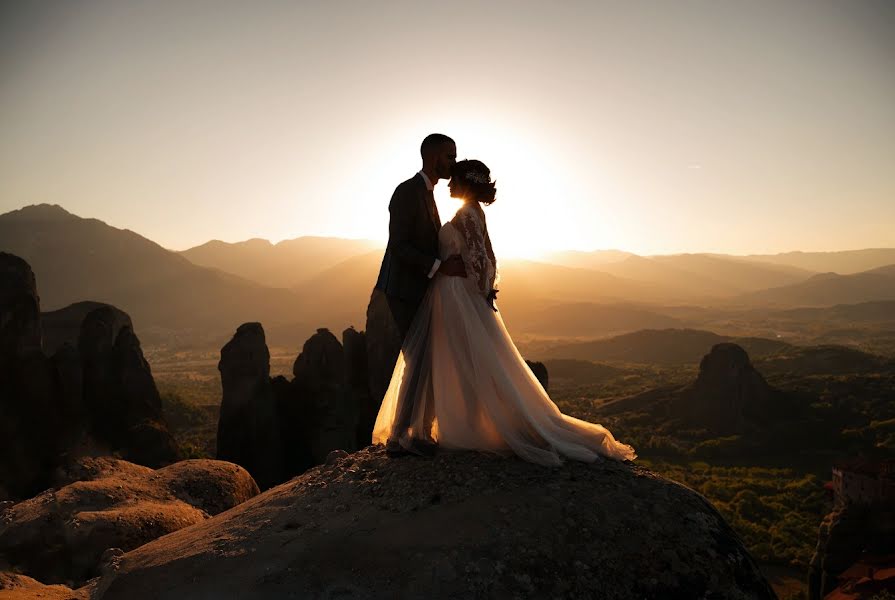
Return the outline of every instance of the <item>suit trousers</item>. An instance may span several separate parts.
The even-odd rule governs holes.
[[[401,395],[405,398],[416,398],[415,389],[421,385],[432,386],[432,379],[429,367],[421,362],[430,359],[429,355],[416,357],[405,356],[405,377],[409,376],[407,394]],[[415,315],[419,307],[419,303],[414,303],[391,296],[387,296],[388,304],[403,341],[406,336]],[[408,428],[413,414],[414,407],[411,402],[404,402],[403,398],[397,407],[393,432],[400,437]],[[427,414],[425,418],[426,432],[414,432],[413,437],[426,439],[430,437],[432,424],[428,415],[428,401],[425,408]],[[424,371],[430,375],[425,378],[425,383],[421,383],[421,375]],[[431,399],[433,394],[431,392],[424,397]]]

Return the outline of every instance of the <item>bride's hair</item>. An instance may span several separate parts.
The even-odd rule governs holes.
[[[487,205],[492,204],[496,199],[496,184],[490,179],[490,171],[485,164],[477,160],[470,159],[457,162],[452,171],[452,181],[460,184],[465,195],[478,202]]]

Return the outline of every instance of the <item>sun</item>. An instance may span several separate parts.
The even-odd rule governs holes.
[[[581,173],[580,160],[567,160],[563,152],[572,152],[549,143],[551,136],[530,119],[504,110],[484,115],[479,107],[447,107],[434,107],[424,115],[404,115],[400,121],[381,123],[375,135],[384,142],[374,161],[368,161],[352,179],[357,183],[344,200],[353,210],[341,214],[339,227],[360,237],[381,238],[387,231],[388,212],[383,209],[382,200],[389,197],[396,184],[419,168],[418,145],[425,135],[434,132],[446,133],[457,141],[458,159],[476,159],[486,163],[497,186],[497,202],[485,208],[489,232],[498,258],[541,259],[545,253],[568,249],[591,249],[604,245],[608,226],[589,222],[581,214],[599,214],[599,202],[602,190],[598,173]],[[461,201],[450,197],[445,180],[439,182],[435,189],[435,197],[442,222],[448,222],[461,205]]]
[[[491,124],[487,127],[458,124],[454,128],[458,142],[458,160],[474,158],[482,161],[488,166],[497,185],[497,200],[485,209],[489,232],[498,258],[521,258],[537,260],[547,252],[580,246],[579,234],[580,224],[568,222],[569,210],[564,210],[565,200],[570,196],[569,181],[554,155],[548,155],[546,146],[541,145],[531,136],[522,137],[510,130]],[[436,202],[443,221],[447,221],[463,203],[459,200],[450,197],[447,187],[443,183],[436,187]]]

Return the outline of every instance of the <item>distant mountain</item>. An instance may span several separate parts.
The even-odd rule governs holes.
[[[792,252],[770,255],[750,255],[743,257],[749,260],[790,266],[821,273],[834,272],[842,275],[858,273],[874,269],[883,266],[895,264],[895,248],[873,248],[860,250],[821,252]]]
[[[723,342],[733,342],[744,348],[750,355],[757,356],[772,354],[789,347],[787,343],[761,338],[736,338],[719,335],[709,331],[690,329],[664,329],[662,330],[643,330],[606,339],[558,345],[543,351],[534,357],[538,360],[559,359],[570,359],[594,361],[620,361],[645,364],[660,364],[671,365],[697,362],[716,344]]]
[[[317,275],[329,268],[352,257],[375,250],[381,251],[385,244],[376,241],[306,236],[273,244],[267,240],[257,238],[242,242],[230,243],[214,240],[179,253],[197,265],[215,268],[272,287],[288,288]]]
[[[582,251],[566,251],[552,252],[545,255],[544,260],[546,262],[563,266],[600,270],[605,265],[616,263],[637,255],[632,253],[620,250],[610,249],[611,250]]]
[[[657,286],[626,280],[600,272],[521,260],[500,261],[501,282],[498,303],[511,330],[515,332],[549,332],[549,327],[556,327],[555,335],[602,335],[649,326],[673,326],[676,321],[643,308],[614,306],[609,308],[602,304],[643,298],[667,298],[667,294]],[[301,299],[302,314],[323,315],[326,320],[363,327],[368,299],[376,280],[382,257],[381,249],[350,258],[291,288]]]
[[[664,294],[683,299],[707,299],[737,295],[746,292],[799,282],[811,276],[813,272],[793,267],[745,260],[741,257],[713,254],[688,254],[644,256],[613,250],[590,253],[578,252],[555,253],[548,255],[547,261],[566,266],[595,270],[624,279],[658,286]]]
[[[186,259],[131,231],[112,227],[96,219],[80,218],[55,205],[35,205],[0,215],[0,250],[15,254],[26,260],[35,272],[42,308],[48,311],[83,301],[92,301],[113,304],[130,314],[142,337],[152,338],[153,332],[176,331],[182,335],[199,337],[212,334],[226,338],[243,321],[259,321],[272,324],[299,320],[295,296],[291,291],[268,288],[232,275],[195,265]]]
[[[737,256],[710,254],[678,254],[676,255],[651,256],[650,259],[666,267],[672,267],[680,271],[698,276],[693,284],[699,284],[706,281],[714,282],[716,289],[732,292],[752,291],[795,283],[806,280],[814,274],[810,271],[784,265],[764,264],[749,261]]]
[[[816,275],[801,283],[773,288],[740,296],[738,300],[747,303],[780,306],[803,306],[807,307],[830,306],[838,304],[854,304],[866,302],[895,300],[895,264],[859,273],[848,275],[841,275],[834,273],[825,273]]]

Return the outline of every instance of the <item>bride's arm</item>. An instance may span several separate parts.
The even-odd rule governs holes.
[[[490,260],[482,225],[470,211],[465,211],[460,220],[460,230],[464,238],[467,251],[468,267],[472,270],[478,290],[486,297],[490,291],[493,280],[493,269]]]

